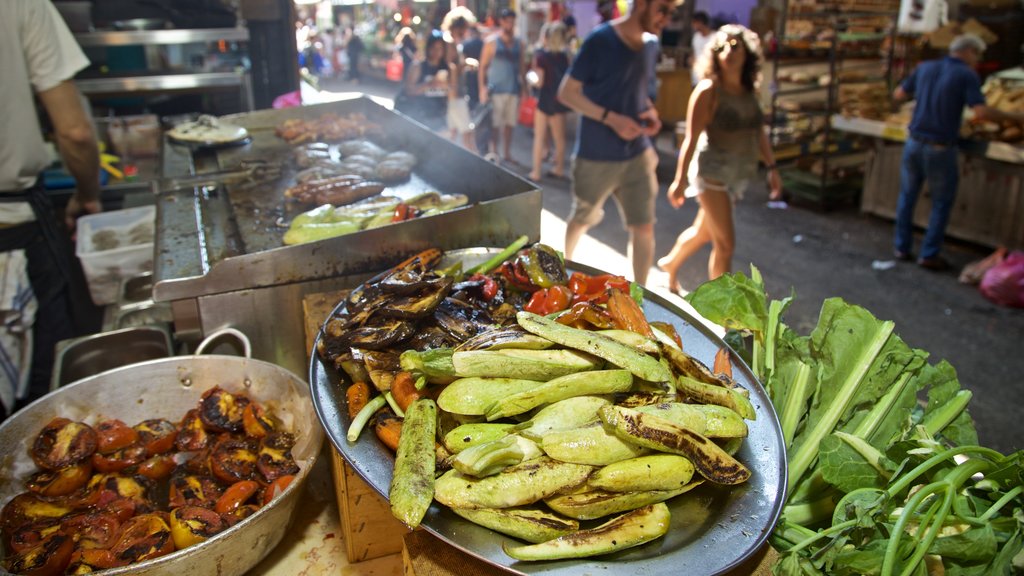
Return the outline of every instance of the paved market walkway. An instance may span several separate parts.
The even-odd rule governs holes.
[[[961,384],[973,391],[972,411],[983,443],[1005,452],[1024,447],[1019,413],[1024,407],[1024,312],[1000,308],[985,300],[974,287],[958,284],[955,273],[929,273],[912,264],[890,263],[892,222],[861,214],[855,208],[824,213],[794,208],[779,210],[766,208],[767,191],[757,185],[736,206],[737,247],[734,259],[735,270],[748,273],[751,262],[762,271],[771,294],[778,299],[795,290],[796,298],[784,320],[803,335],[814,327],[822,300],[836,296],[869,309],[879,318],[895,320],[897,333],[911,346],[929,351],[933,363],[946,358],[957,368]],[[616,273],[631,274],[626,254],[627,237],[616,209],[609,204],[604,222],[592,229],[574,255],[577,260]],[[697,203],[688,201],[679,211],[673,210],[663,194],[673,170],[672,135],[666,132],[659,146],[663,158],[659,171],[662,188],[657,207],[656,237],[659,257],[670,248],[676,235],[693,220]],[[560,250],[563,246],[564,224],[572,204],[567,182],[545,179],[538,183],[544,189],[542,240]],[[325,81],[324,88],[335,91],[354,90],[387,99],[395,95],[395,84],[372,81],[359,85]],[[684,288],[692,290],[706,279],[707,249],[685,264],[679,275]],[[949,241],[945,254],[956,270],[990,251],[974,246]],[[513,154],[523,167],[509,168],[523,175],[527,174],[533,133],[520,127],[515,134]],[[666,275],[656,270],[650,274],[649,287],[667,295]]]

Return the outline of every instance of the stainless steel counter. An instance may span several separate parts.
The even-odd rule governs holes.
[[[534,184],[475,155],[363,96],[339,102],[295,109],[259,111],[225,119],[248,128],[253,140],[249,145],[218,150],[213,158],[194,154],[187,161],[178,145],[176,155],[164,155],[168,162],[199,175],[208,170],[232,170],[249,161],[281,163],[282,175],[266,182],[225,182],[216,178],[181,188],[173,188],[174,178],[167,179],[158,196],[154,300],[172,302],[177,333],[200,335],[228,326],[241,329],[252,338],[254,356],[303,374],[307,371],[301,304],[304,295],[355,286],[368,276],[407,255],[431,247],[450,249],[478,246],[503,246],[524,234],[537,241],[540,235],[541,193]],[[296,208],[285,202],[283,189],[293,182],[294,168],[289,165],[292,147],[274,135],[274,127],[287,118],[316,118],[326,112],[359,113],[383,128],[383,147],[410,151],[420,159],[411,180],[386,192],[403,196],[430,190],[468,195],[470,204],[450,212],[301,245],[284,246],[281,239]]]

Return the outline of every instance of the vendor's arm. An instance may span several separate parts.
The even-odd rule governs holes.
[[[912,99],[916,89],[917,69],[915,68],[913,72],[897,86],[893,93],[893,99],[896,103],[900,103]]]
[[[69,229],[74,229],[75,221],[79,215],[95,213],[101,211],[99,173],[100,167],[98,146],[95,132],[83,104],[81,95],[72,81],[68,80],[58,84],[52,88],[42,91],[38,95],[54,127],[58,148],[65,165],[76,182],[76,190],[69,201],[65,213],[66,223]]]
[[[591,100],[583,93],[583,85],[581,81],[567,74],[563,79],[558,92],[558,98],[561,103],[586,117],[609,126],[623,140],[630,141],[644,134],[644,128],[637,122],[631,118],[602,107]]]
[[[983,121],[1012,121],[1024,123],[1024,113],[1009,112],[1001,110],[983,104],[972,107],[975,119]]]
[[[685,191],[689,184],[688,179],[689,167],[692,160],[698,139],[710,121],[712,114],[714,88],[711,80],[702,80],[696,87],[689,100],[687,115],[686,134],[679,152],[675,177],[668,190],[668,198],[674,209],[682,206],[685,200]]]
[[[480,59],[478,77],[478,82],[479,100],[481,104],[486,103],[490,97],[487,89],[488,79],[489,67],[494,57],[496,48],[496,42],[490,39],[485,42],[483,47]]]

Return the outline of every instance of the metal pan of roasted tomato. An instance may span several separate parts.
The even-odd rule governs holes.
[[[781,509],[787,477],[780,424],[759,382],[714,333],[668,301],[620,277],[569,262],[543,243],[525,247],[526,238],[504,250],[424,251],[370,279],[347,295],[324,323],[309,370],[314,402],[330,439],[356,471],[390,501],[391,513],[409,527],[421,526],[481,560],[522,573],[566,576],[586,573],[671,574],[720,574],[734,567],[762,547]]]
[[[82,379],[48,394],[0,425],[0,532],[3,547],[2,568],[11,573],[41,575],[90,573],[152,575],[241,575],[265,557],[281,540],[321,446],[323,434],[316,422],[307,384],[293,374],[273,364],[245,357],[200,354],[196,354],[138,363]]]

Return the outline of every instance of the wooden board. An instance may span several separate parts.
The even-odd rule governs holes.
[[[358,476],[335,449],[331,447],[331,465],[334,478],[334,486],[341,518],[341,526],[345,542],[346,554],[349,562],[358,562],[400,552],[403,548],[403,536],[410,531],[392,516],[388,502]],[[307,354],[311,356],[317,333],[323,322],[341,299],[347,295],[347,290],[309,295],[303,299],[304,320],[307,349]]]

